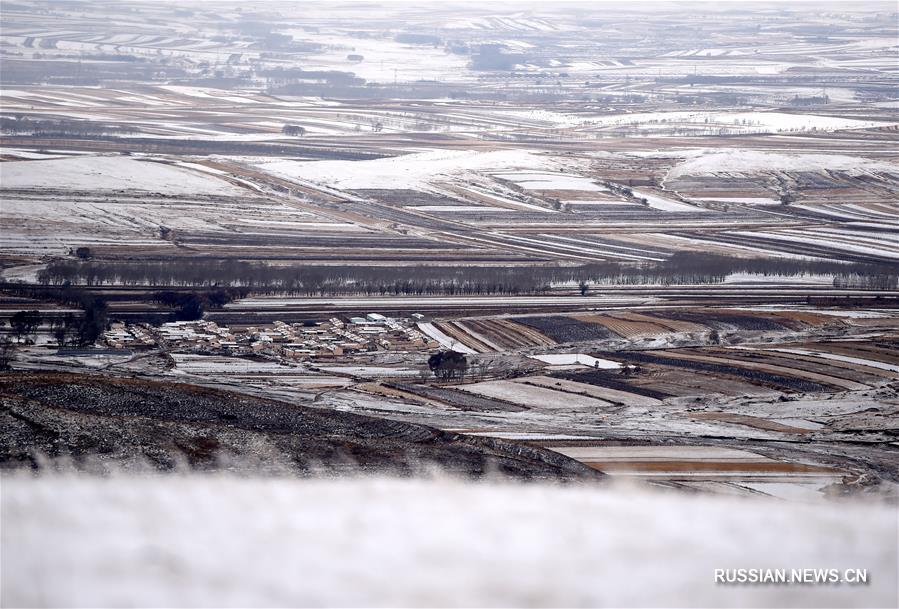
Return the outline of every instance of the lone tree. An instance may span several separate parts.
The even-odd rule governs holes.
[[[468,363],[464,354],[451,350],[439,352],[431,356],[428,361],[428,366],[438,379],[445,380],[457,378],[463,379],[468,367]]]
[[[75,251],[76,256],[81,259],[88,259],[92,257],[92,252],[89,247],[78,247]]]
[[[582,280],[581,279],[578,286],[581,296],[587,296],[587,295],[589,291],[589,286],[586,281]]]
[[[297,125],[285,125],[282,129],[282,134],[290,136],[302,136],[306,134],[306,130],[304,127]]]

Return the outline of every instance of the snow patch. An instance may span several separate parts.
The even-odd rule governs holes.
[[[561,365],[565,366],[572,365],[579,365],[602,369],[620,369],[622,364],[610,360],[600,359],[581,353],[574,353],[572,354],[550,354],[530,356],[531,358],[553,365]]]
[[[727,173],[750,174],[765,172],[809,172],[844,171],[854,175],[875,172],[884,172],[899,175],[899,165],[891,162],[874,160],[853,156],[834,154],[789,154],[738,149],[703,154],[695,156],[677,165],[669,171],[667,179],[683,176],[710,175]]]

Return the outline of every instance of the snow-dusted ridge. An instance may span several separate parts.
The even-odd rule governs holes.
[[[519,168],[537,170],[552,166],[552,161],[548,158],[525,150],[476,151],[438,150],[364,161],[296,161],[286,160],[268,162],[256,165],[261,169],[284,178],[306,180],[341,189],[410,189],[425,188],[434,181],[460,175],[466,172]]]

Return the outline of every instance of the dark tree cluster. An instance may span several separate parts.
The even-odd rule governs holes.
[[[84,312],[82,316],[77,316],[71,313],[67,313],[62,317],[52,318],[50,322],[51,333],[59,346],[85,346],[94,344],[97,340],[108,327],[108,307],[104,299],[85,297],[82,302],[82,307]]]
[[[62,316],[49,317],[45,320],[38,310],[21,311],[12,316],[10,323],[13,334],[19,339],[34,334],[44,321],[48,321],[52,335],[59,345],[83,346],[93,344],[108,327],[108,306],[106,300],[84,290],[68,286],[50,290],[23,285],[15,287],[9,287],[4,290],[22,296],[80,308],[82,312],[79,316],[69,312]]]
[[[17,340],[33,335],[43,322],[43,318],[38,310],[24,310],[16,312],[10,319],[10,327]]]
[[[174,321],[190,321],[202,319],[206,308],[219,308],[232,301],[234,297],[239,295],[239,292],[224,290],[217,290],[204,293],[190,293],[167,291],[161,291],[153,294],[153,301],[174,309],[170,318]]]
[[[286,86],[312,82],[326,83],[330,85],[361,86],[365,84],[365,80],[356,76],[351,72],[332,70],[304,70],[300,68],[273,68],[259,71],[258,75],[267,79],[270,85],[282,85]]]
[[[520,54],[507,53],[504,46],[499,44],[484,44],[479,46],[477,52],[471,55],[471,69],[481,71],[507,71],[513,69],[517,64],[525,62],[525,57]]]
[[[443,351],[433,354],[428,360],[428,367],[438,379],[444,380],[457,379],[463,379],[468,368],[468,361],[464,354],[451,350],[447,351]]]

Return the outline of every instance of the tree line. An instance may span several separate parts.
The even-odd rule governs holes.
[[[218,289],[238,289],[246,291],[324,296],[351,294],[382,295],[506,295],[543,293],[563,285],[575,285],[585,294],[591,285],[664,285],[721,283],[731,273],[748,273],[772,276],[811,274],[833,275],[835,286],[857,286],[883,290],[897,285],[897,270],[890,264],[860,263],[772,258],[738,258],[706,253],[680,252],[663,261],[637,265],[612,262],[603,262],[574,266],[515,266],[493,267],[414,266],[394,267],[345,265],[323,266],[278,266],[235,260],[108,261],[65,259],[52,262],[38,274],[39,284],[46,286],[78,285],[96,287],[113,285]]]
[[[59,120],[43,119],[38,120],[21,116],[17,117],[0,117],[0,132],[16,134],[28,134],[36,136],[97,136],[109,134],[128,133],[133,133],[137,131],[132,125],[108,124],[85,120],[73,120],[63,119]]]

